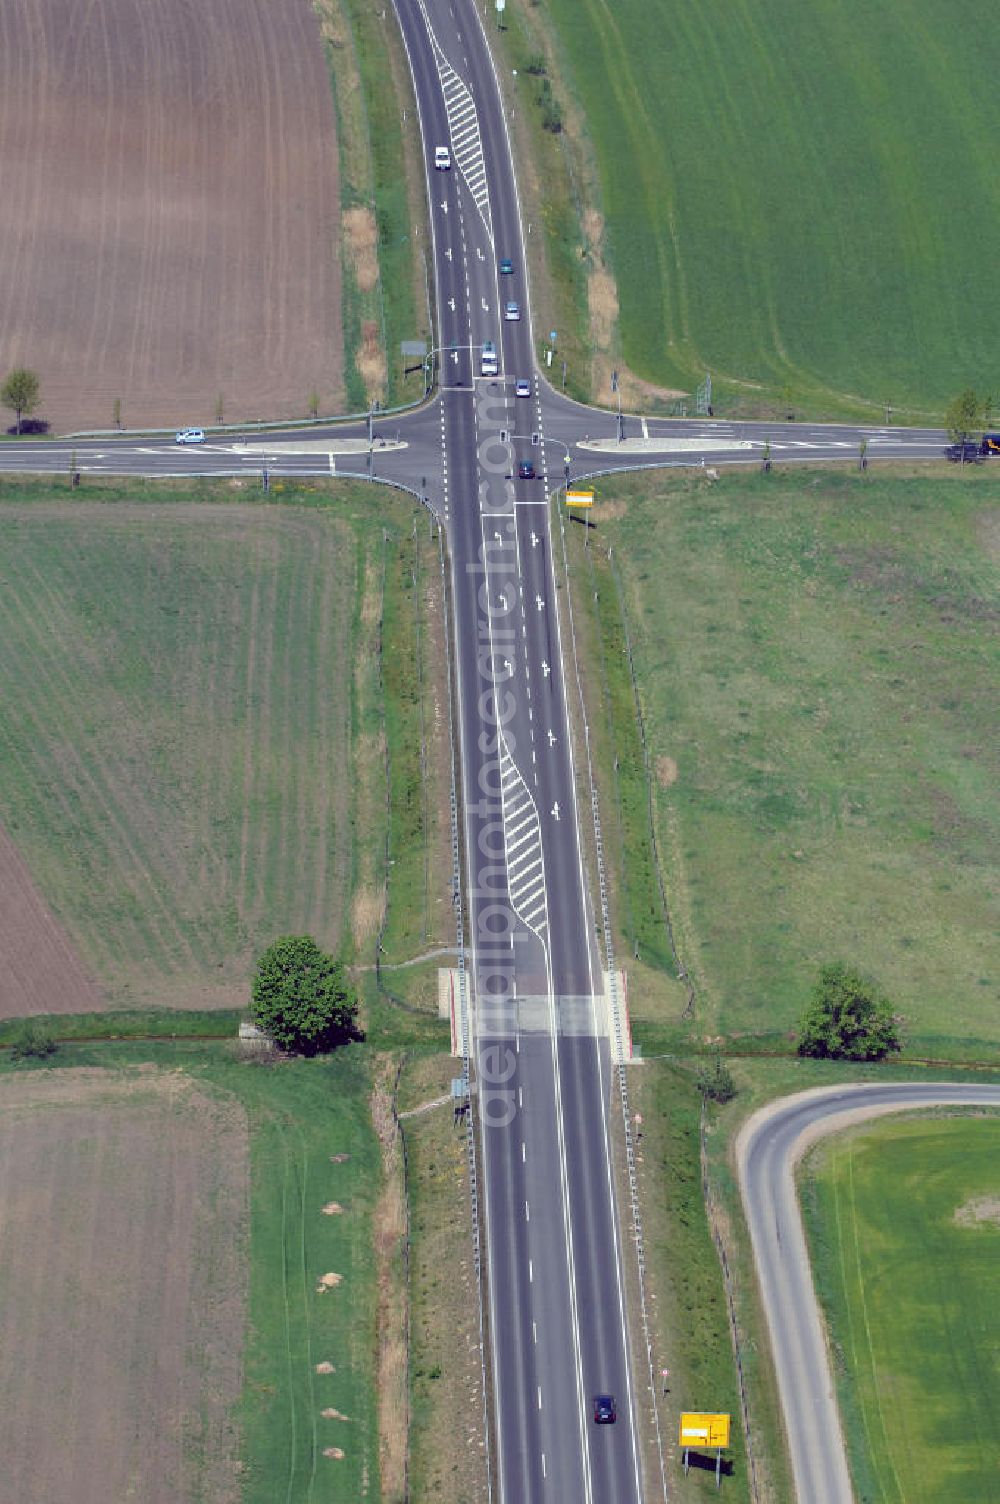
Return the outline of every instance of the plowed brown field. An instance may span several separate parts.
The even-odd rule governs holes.
[[[0,1504],[103,1504],[131,1499],[157,1504],[202,1499],[227,1504],[239,1499],[239,1434],[232,1410],[240,1396],[247,1279],[248,1150],[246,1117],[238,1103],[208,1098],[179,1075],[70,1070],[4,1078],[0,1084],[0,1159],[3,1201],[0,1330]]]
[[[127,427],[213,422],[220,394],[226,420],[306,414],[313,390],[328,411],[342,402],[338,158],[331,93],[317,21],[308,0],[39,0],[5,0],[0,7],[0,346],[4,368],[26,363],[42,378],[40,416],[56,429],[111,425],[116,398]]]
[[[35,885],[21,855],[5,831],[0,826],[0,954],[4,959],[0,971],[0,1018],[56,1013],[66,1014],[95,1011],[103,1006],[101,993],[88,976],[70,940],[56,920]]]

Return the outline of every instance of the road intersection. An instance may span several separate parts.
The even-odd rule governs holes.
[[[304,429],[215,435],[188,449],[163,439],[116,436],[4,443],[0,452],[3,470],[164,477],[239,476],[251,481],[337,475],[379,481],[410,491],[440,518],[448,537],[458,742],[461,750],[463,893],[461,930],[471,1013],[493,1390],[492,1439],[500,1504],[639,1504],[644,1497],[634,1376],[626,1337],[624,1259],[629,1239],[619,1222],[612,1176],[612,1063],[602,1009],[605,988],[595,912],[585,877],[559,605],[549,532],[548,496],[561,484],[648,465],[757,463],[768,448],[775,461],[856,459],[865,443],[871,460],[940,457],[946,436],[933,430],[630,417],[580,405],[556,392],[536,371],[523,229],[500,86],[477,9],[467,0],[395,0],[418,104],[431,216],[441,375],[435,396],[412,411]],[[616,1395],[618,1422],[595,1427],[589,1411],[597,1393]],[[498,347],[497,377],[480,376],[478,353],[488,339]],[[449,146],[452,168],[434,169],[435,147]],[[516,300],[524,317],[508,321],[500,311]],[[531,382],[530,398],[516,396],[517,380]],[[536,476],[519,480],[519,467],[530,460]]]

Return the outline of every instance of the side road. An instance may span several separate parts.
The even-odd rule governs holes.
[[[754,1114],[741,1129],[736,1146],[739,1181],[767,1320],[799,1504],[852,1504],[853,1497],[841,1424],[795,1188],[795,1166],[815,1141],[864,1119],[905,1110],[946,1106],[1000,1106],[1000,1085],[929,1082],[849,1085],[812,1090],[776,1101]]]

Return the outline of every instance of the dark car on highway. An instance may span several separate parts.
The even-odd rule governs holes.
[[[594,1424],[613,1424],[616,1420],[616,1404],[613,1395],[599,1394],[594,1397]]]
[[[951,443],[945,450],[946,459],[955,463],[978,463],[981,458],[980,446],[976,443],[971,441]]]

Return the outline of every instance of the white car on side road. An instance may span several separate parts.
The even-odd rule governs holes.
[[[436,170],[450,170],[451,166],[451,156],[449,148],[445,146],[439,146],[435,148],[434,163]]]
[[[205,434],[203,430],[199,428],[184,428],[176,432],[174,441],[178,444],[200,444],[205,442]]]

